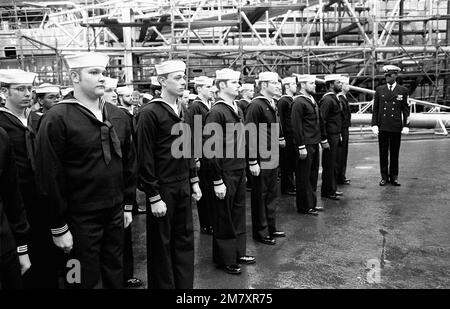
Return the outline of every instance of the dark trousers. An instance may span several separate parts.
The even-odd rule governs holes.
[[[305,213],[309,210],[315,208],[317,204],[317,194],[316,196],[318,178],[320,157],[319,148],[319,144],[313,145],[306,145],[307,157],[302,160],[298,157],[296,164],[296,184],[297,188],[296,195],[296,206],[298,211]]]
[[[338,184],[343,184],[343,182],[347,179],[346,177],[346,173],[348,154],[349,136],[349,132],[348,128],[343,128],[342,133],[342,140],[338,148],[337,158],[336,171],[336,179]]]
[[[246,255],[246,218],[245,195],[246,194],[245,169],[232,171],[223,171],[222,179],[226,187],[226,195],[224,199],[220,200],[215,196],[215,203],[213,234],[213,262],[219,265],[229,265],[236,264],[238,258]]]
[[[40,199],[35,192],[33,187],[29,187],[27,193],[24,197],[24,203],[27,214],[27,218],[30,225],[28,247],[30,260],[32,265],[23,278],[24,289],[56,289],[59,287],[58,280],[58,271],[62,269],[62,265],[64,257],[60,250],[54,245],[50,230],[50,225],[48,219],[45,215],[45,202]]]
[[[281,193],[285,193],[288,191],[294,191],[295,187],[294,175],[295,171],[296,149],[294,145],[290,143],[286,143],[286,148],[280,148],[280,161],[281,183]]]
[[[15,250],[13,250],[0,256],[0,290],[5,289],[22,289],[23,287],[22,279],[19,260],[17,254]]]
[[[335,177],[337,155],[339,142],[339,134],[328,134],[327,138],[330,148],[331,149],[324,149],[322,153],[322,178],[321,195],[333,195],[337,191],[336,176]]]
[[[276,230],[276,205],[275,200],[277,196],[277,168],[273,169],[261,169],[259,176],[253,176],[253,188],[251,194],[252,234],[254,238],[260,239],[272,233]]]
[[[71,277],[66,275],[66,286],[69,288],[93,288],[97,286],[101,277],[102,287],[108,289],[118,289],[123,288],[123,253],[124,235],[123,222],[124,222],[122,205],[118,205],[113,207],[89,212],[71,212],[68,217],[68,225],[73,237],[73,248],[68,259],[76,259],[80,262],[81,272],[81,283],[75,283],[67,282],[67,277]]]
[[[128,280],[129,279],[133,278],[134,274],[134,260],[133,249],[132,234],[132,230],[131,228],[132,224],[131,224],[126,228],[124,230],[124,240],[123,259],[123,263],[124,267],[123,270],[124,278],[124,282]]]
[[[206,161],[201,159],[201,166],[198,172],[199,181],[199,185],[202,192],[202,197],[197,203],[197,207],[199,219],[200,227],[203,228],[207,228],[213,225],[213,217],[212,213],[213,209],[214,194],[213,183],[212,177]]]
[[[380,131],[378,136],[379,144],[380,170],[382,179],[388,181],[390,177],[390,179],[397,179],[399,171],[399,162],[398,164],[401,139],[401,132],[396,132]],[[390,156],[390,161],[389,158],[389,154]]]
[[[165,216],[157,218],[151,213],[151,206],[147,198],[147,270],[148,286],[154,289],[193,289],[194,267],[194,243],[193,224],[191,200],[191,192],[189,179],[159,186],[161,199],[166,203],[167,211]]]

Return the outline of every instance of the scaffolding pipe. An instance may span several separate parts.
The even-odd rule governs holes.
[[[441,127],[441,123],[445,127],[450,127],[450,113],[410,113],[410,127],[415,128],[426,128],[431,129]],[[372,118],[372,114],[360,114],[352,113],[351,118],[351,126],[367,125],[371,125]]]

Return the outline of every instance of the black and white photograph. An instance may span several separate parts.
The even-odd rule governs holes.
[[[450,0],[5,0],[0,0],[0,290],[25,290],[119,290],[176,305],[269,304],[298,301],[299,290],[369,290],[450,289]]]

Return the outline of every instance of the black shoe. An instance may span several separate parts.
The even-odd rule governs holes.
[[[388,182],[384,179],[382,179],[379,183],[380,186],[385,186],[387,183]]]
[[[125,281],[124,285],[126,288],[130,288],[139,287],[143,285],[143,282],[139,279],[134,277]]]
[[[255,257],[246,255],[247,256],[243,256],[239,258],[238,259],[238,264],[245,264],[249,265],[250,264],[254,264],[256,262],[256,258]]]
[[[393,181],[392,179],[390,183],[394,186],[401,186],[401,185],[395,178]]]
[[[234,264],[232,265],[219,265],[218,268],[230,274],[236,275],[240,275],[241,274],[241,270],[239,266],[239,265]]]
[[[305,215],[309,215],[318,216],[318,212],[314,209],[309,209],[309,210],[305,212],[303,211],[298,210],[298,213],[305,214]]]
[[[352,180],[346,179],[340,184],[346,185],[350,185],[351,181]]]
[[[337,196],[343,196],[343,192],[340,191],[336,191],[335,194]]]
[[[334,200],[340,200],[340,198],[335,194],[331,194],[333,195],[320,195],[324,198],[326,198]]]
[[[255,236],[254,240],[261,243],[268,245],[275,245],[276,243],[275,239],[268,235],[262,238],[256,237]]]
[[[279,237],[278,238],[282,237],[286,237],[286,236],[285,232],[276,230],[275,232],[274,230],[273,234],[272,232],[270,236],[273,238]]]
[[[319,211],[324,211],[324,207],[320,206],[317,206],[313,208],[314,210]]]

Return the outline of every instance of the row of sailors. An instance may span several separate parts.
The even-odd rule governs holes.
[[[9,264],[6,285],[21,286],[20,265],[24,274],[33,262],[29,287],[56,287],[58,256],[64,251],[64,259],[75,259],[81,263],[81,280],[65,280],[68,287],[92,288],[98,284],[101,275],[104,288],[122,288],[124,281],[124,228],[130,227],[132,206],[136,199],[136,186],[146,194],[147,218],[147,265],[150,288],[193,288],[194,252],[191,198],[197,201],[202,231],[213,234],[213,263],[229,274],[241,274],[241,264],[254,264],[256,259],[246,253],[245,195],[247,178],[251,179],[252,236],[254,240],[269,245],[274,245],[277,237],[285,237],[285,233],[276,227],[277,167],[265,164],[268,159],[259,154],[246,158],[176,158],[170,150],[177,137],[171,133],[173,126],[184,122],[194,127],[194,115],[201,115],[203,124],[214,123],[225,128],[227,124],[279,124],[281,116],[281,130],[266,133],[278,135],[280,147],[286,150],[282,162],[290,156],[295,162],[295,186],[287,181],[285,192],[296,192],[296,205],[299,213],[317,215],[318,208],[316,194],[320,144],[323,149],[323,172],[321,195],[338,200],[336,168],[338,148],[343,142],[344,115],[345,95],[337,96],[349,80],[339,75],[326,76],[328,92],[318,105],[315,100],[315,76],[305,75],[283,80],[286,94],[278,100],[278,107],[273,99],[279,92],[279,78],[277,73],[264,72],[259,75],[259,94],[252,98],[252,87],[244,86],[241,90],[242,100],[238,103],[240,72],[224,69],[216,71],[215,84],[218,90],[214,104],[210,104],[213,95],[211,79],[197,79],[196,88],[198,96],[187,108],[178,103],[185,88],[185,63],[173,59],[155,66],[162,93],[139,111],[135,119],[105,100],[105,71],[109,58],[100,53],[82,53],[66,57],[74,90],[51,108],[38,120],[37,133],[31,126],[25,111],[29,105],[34,73],[5,70],[0,72],[0,81],[7,98],[5,107],[0,109],[1,163],[2,194],[0,211],[2,215],[0,262]],[[233,141],[235,150],[241,137],[237,136]],[[297,83],[300,87],[299,95],[295,97]],[[223,139],[224,151],[230,145]],[[343,183],[348,183],[344,171]],[[15,242],[18,250],[12,250]]]

